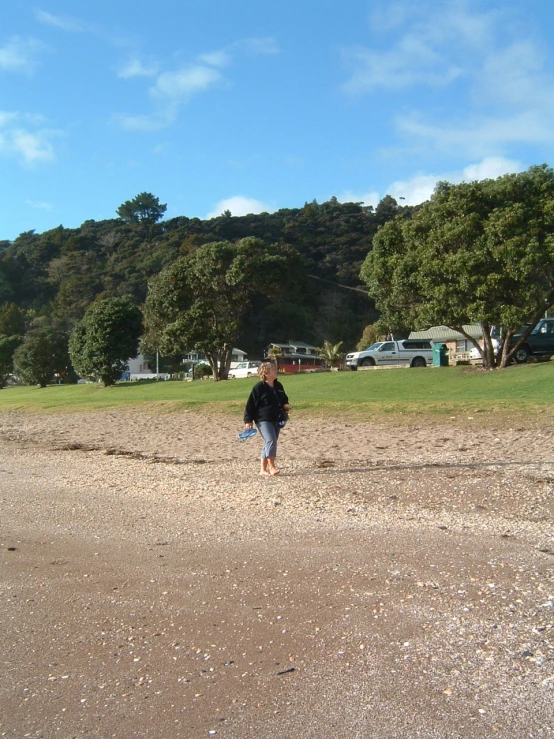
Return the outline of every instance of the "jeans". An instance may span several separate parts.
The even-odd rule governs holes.
[[[269,421],[257,421],[256,425],[263,439],[264,443],[261,454],[261,459],[274,458],[277,456],[277,442],[279,435],[280,428],[277,423]]]

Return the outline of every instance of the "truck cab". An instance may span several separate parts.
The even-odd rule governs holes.
[[[346,364],[352,370],[356,370],[360,367],[395,365],[407,365],[411,367],[425,367],[433,362],[432,342],[427,340],[406,339],[399,341],[392,341],[376,342],[362,352],[354,352],[346,355]]]
[[[550,355],[554,354],[554,318],[543,318],[536,325],[520,347],[516,351],[514,358],[517,363],[526,363],[530,355]],[[517,342],[526,329],[523,328],[514,334],[512,341],[513,345]]]

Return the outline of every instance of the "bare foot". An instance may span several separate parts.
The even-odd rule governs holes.
[[[280,470],[273,468],[274,469],[270,469],[268,473],[270,476],[274,476],[280,474]]]
[[[270,476],[270,472],[267,470],[263,470],[259,472],[260,477],[261,476]]]

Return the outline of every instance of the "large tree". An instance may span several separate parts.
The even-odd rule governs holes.
[[[126,368],[128,359],[137,356],[140,336],[142,331],[142,316],[140,311],[128,296],[121,298],[108,298],[96,301],[87,310],[83,318],[72,331],[69,342],[69,354],[75,370],[83,377],[100,378],[105,386],[114,385]]]
[[[525,337],[512,344],[514,332],[528,322],[530,331],[544,312],[554,304],[554,170],[544,165],[531,168],[523,173],[508,175],[492,180],[455,185],[440,182],[433,195],[410,220],[398,218],[385,224],[378,232],[360,273],[390,328],[410,326],[415,329],[441,324],[458,331],[477,347],[476,341],[464,331],[463,325],[478,323],[482,325],[484,338],[483,361],[485,367],[505,367]],[[500,346],[496,354],[490,337],[494,326],[501,334]]]
[[[153,225],[161,219],[166,211],[168,205],[159,203],[159,199],[150,193],[142,192],[132,199],[124,202],[117,210],[118,215],[124,222],[131,223],[149,225]]]
[[[213,371],[214,380],[227,379],[231,358],[231,352],[255,295],[277,296],[286,283],[291,267],[298,264],[296,251],[284,246],[268,246],[260,239],[246,238],[236,242],[215,242],[204,245],[191,254],[178,260],[150,282],[144,310],[146,331],[143,345],[164,354],[173,354],[196,350],[205,354]]]
[[[68,350],[68,334],[47,327],[32,329],[26,334],[23,342],[16,350],[13,357],[15,373],[27,384],[37,384],[43,388],[53,381],[55,375],[62,377],[66,376],[72,370]]]

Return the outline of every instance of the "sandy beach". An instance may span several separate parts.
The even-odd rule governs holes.
[[[184,412],[159,415],[130,411],[105,411],[86,414],[0,414],[1,572],[2,603],[0,713],[0,737],[138,737],[243,739],[409,737],[554,737],[554,431],[517,420],[483,424],[478,416],[384,424],[293,418],[280,439],[280,476],[262,479],[258,473],[259,438],[239,443],[240,418]]]

